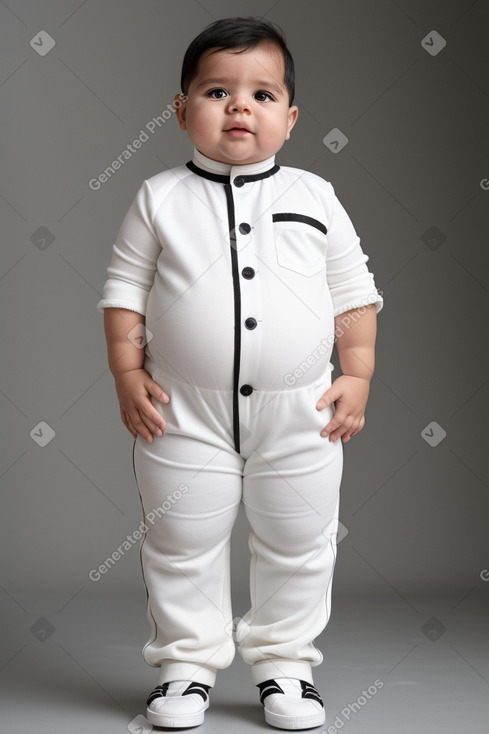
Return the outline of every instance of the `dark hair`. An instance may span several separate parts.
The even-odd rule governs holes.
[[[284,82],[289,93],[289,106],[292,105],[295,91],[295,78],[294,61],[287,47],[285,37],[281,29],[272,23],[259,17],[233,17],[218,20],[208,26],[191,42],[184,56],[181,77],[181,88],[183,93],[187,94],[189,85],[196,75],[200,57],[208,50],[212,48],[218,50],[242,47],[243,51],[255,47],[260,43],[269,42],[278,46],[283,53],[285,68]]]

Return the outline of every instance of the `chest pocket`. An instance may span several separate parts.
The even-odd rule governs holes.
[[[302,275],[310,277],[325,270],[325,266],[327,239],[327,227],[318,220],[308,216],[296,213],[276,213],[272,215],[273,229],[277,260],[279,265]]]

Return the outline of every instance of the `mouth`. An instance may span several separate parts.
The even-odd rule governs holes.
[[[246,127],[242,125],[236,124],[229,128],[224,131],[233,134],[240,135],[251,134],[251,130],[250,132]]]

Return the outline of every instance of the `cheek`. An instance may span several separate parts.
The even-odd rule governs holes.
[[[268,141],[271,144],[283,141],[287,133],[287,128],[284,124],[282,120],[278,120],[275,118],[273,119],[269,119],[263,129],[264,132],[263,139]]]
[[[215,115],[210,111],[206,111],[206,114],[198,114],[191,118],[191,125],[189,125],[189,131],[191,131],[197,135],[208,137],[216,130],[217,122],[215,119]]]

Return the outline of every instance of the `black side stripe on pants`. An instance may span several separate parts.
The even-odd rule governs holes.
[[[238,392],[239,382],[240,362],[241,340],[241,304],[239,274],[236,241],[234,203],[231,183],[225,183],[224,186],[226,196],[228,217],[231,257],[233,283],[234,297],[234,324],[235,328],[234,347],[233,401],[233,428],[235,451],[240,454],[239,406],[239,396]]]
[[[148,587],[146,581],[142,559],[142,552],[144,543],[147,537],[147,533],[145,533],[140,544],[139,551],[139,558],[141,569],[143,583],[146,594],[146,603],[147,615],[151,617],[152,623],[152,627],[154,631],[154,635],[152,639],[146,643],[143,649],[143,654],[144,656],[144,651],[148,645],[152,644],[156,641],[158,634],[158,629],[157,624],[152,612]],[[145,517],[144,504],[142,498],[137,477],[135,463],[135,457],[136,439],[134,439],[133,444],[132,455],[133,471],[140,501],[143,520],[144,523]]]

